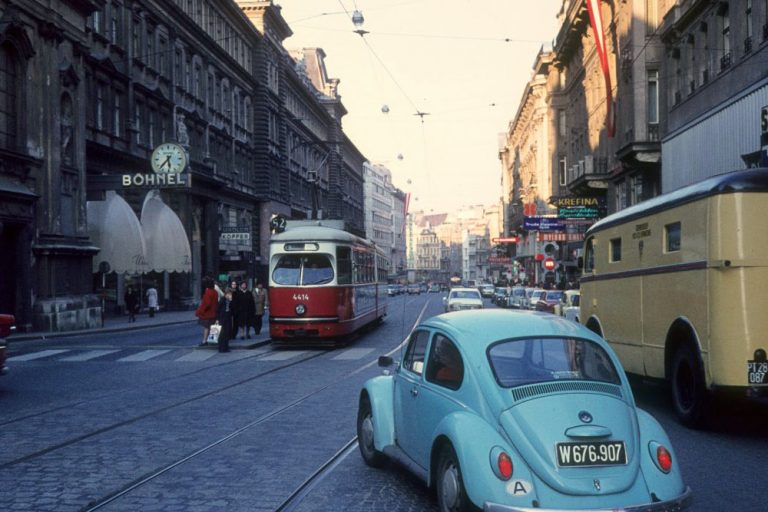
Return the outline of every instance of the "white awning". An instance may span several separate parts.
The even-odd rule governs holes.
[[[107,191],[105,201],[87,201],[87,215],[89,235],[93,243],[101,249],[92,259],[92,268],[94,273],[99,272],[99,267],[102,262],[108,263],[110,270],[119,273],[141,273],[147,271],[146,258],[146,245],[139,220],[127,202],[113,191]]]
[[[150,190],[145,198],[141,214],[141,223],[146,243],[147,271],[153,270],[159,272],[191,272],[191,251],[188,238],[182,222],[173,210],[163,203],[158,190]]]

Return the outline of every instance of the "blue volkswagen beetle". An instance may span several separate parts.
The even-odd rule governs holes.
[[[440,511],[460,511],[481,508],[491,511],[595,510],[658,511],[682,510],[691,503],[691,491],[683,482],[671,443],[663,428],[652,416],[636,407],[630,386],[616,356],[603,339],[579,324],[545,313],[493,309],[458,312],[436,316],[422,323],[411,333],[400,362],[392,372],[367,380],[360,394],[357,427],[360,451],[366,464],[381,468],[390,458],[401,462],[436,490]],[[381,357],[380,366],[391,366],[391,358]]]

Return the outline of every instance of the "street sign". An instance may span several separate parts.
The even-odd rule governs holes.
[[[510,243],[518,243],[519,241],[519,237],[495,237],[490,240],[495,244]]]
[[[545,231],[549,232],[556,231],[565,231],[566,227],[564,219],[549,217],[524,217],[523,224],[524,229],[528,230]]]
[[[555,269],[557,265],[557,263],[554,258],[548,257],[543,260],[542,265],[543,268],[548,271],[551,271]]]

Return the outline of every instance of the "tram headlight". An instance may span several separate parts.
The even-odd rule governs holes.
[[[295,311],[297,315],[301,316],[305,314],[306,310],[306,309],[305,305],[301,304],[297,304],[295,307]]]

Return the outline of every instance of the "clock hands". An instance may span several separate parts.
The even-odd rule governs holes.
[[[167,165],[169,169],[171,167],[171,163],[170,161],[171,159],[171,155],[167,155],[165,161],[158,167],[161,169]]]

